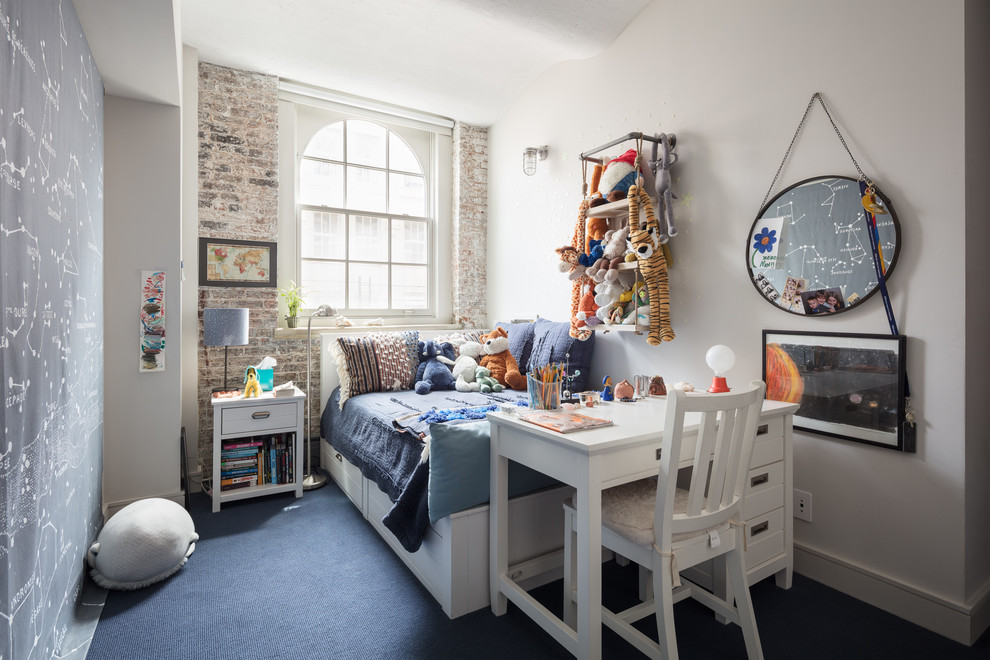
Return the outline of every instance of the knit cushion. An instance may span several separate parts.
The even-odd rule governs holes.
[[[93,579],[101,586],[108,589],[133,590],[164,580],[182,567],[195,548],[197,537],[191,517],[183,507],[168,499],[150,498],[135,502],[123,508],[107,522],[90,548],[87,557]]]
[[[604,490],[602,494],[602,520],[604,525],[610,529],[639,545],[651,545],[654,541],[654,512],[656,501],[657,478],[646,478]],[[674,514],[687,512],[688,490],[677,488],[675,492]],[[672,535],[672,541],[676,542],[699,535],[705,532],[688,532]]]
[[[417,331],[378,333],[357,337],[342,337],[331,343],[330,351],[335,361],[341,389],[339,404],[341,408],[349,397],[368,392],[407,390],[412,388],[419,360],[417,350],[419,335]]]

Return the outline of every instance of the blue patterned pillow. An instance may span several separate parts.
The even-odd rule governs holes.
[[[527,368],[534,342],[536,322],[514,323],[498,322],[495,327],[500,327],[505,329],[508,335],[510,353],[517,363],[522,373],[527,373]]]
[[[538,319],[534,324],[534,339],[527,366],[527,372],[554,363],[569,363],[569,373],[573,374],[576,370],[581,372],[574,380],[571,387],[572,392],[579,392],[588,389],[588,380],[595,339],[594,333],[584,342],[569,336],[570,326],[569,322],[554,322],[544,319]]]

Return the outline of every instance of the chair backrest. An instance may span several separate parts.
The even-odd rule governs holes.
[[[743,493],[765,392],[765,383],[755,380],[747,387],[728,393],[685,393],[679,390],[669,390],[663,440],[664,448],[658,482],[654,525],[657,546],[669,548],[672,534],[701,530],[718,525],[736,515]],[[693,469],[687,494],[687,507],[685,512],[674,513],[678,469],[685,437],[690,438],[697,423],[697,438],[693,458]]]

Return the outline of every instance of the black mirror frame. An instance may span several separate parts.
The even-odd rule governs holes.
[[[864,295],[851,303],[846,302],[842,309],[830,314],[810,315],[788,309],[768,297],[757,281],[754,270],[750,264],[750,246],[757,225],[767,211],[782,197],[794,189],[815,181],[833,179],[842,179],[850,181],[859,187],[859,180],[845,175],[821,175],[802,180],[787,187],[771,199],[761,208],[753,222],[747,235],[745,258],[750,281],[762,299],[777,309],[798,316],[806,317],[810,316],[821,317],[835,316],[860,305],[871,298],[881,287],[876,285]],[[901,228],[896,212],[889,199],[874,185],[874,192],[888,212],[893,224],[895,239],[894,253],[884,276],[884,282],[888,281],[895,268],[901,249]]]

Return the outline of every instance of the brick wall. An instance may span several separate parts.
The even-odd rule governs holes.
[[[199,237],[233,238],[274,242],[278,240],[278,78],[202,63],[199,69],[199,200]],[[199,459],[209,475],[212,466],[213,417],[210,396],[212,387],[222,384],[224,376],[224,351],[222,347],[204,347],[202,341],[202,310],[207,307],[245,307],[250,309],[250,342],[248,346],[228,348],[229,380],[232,385],[242,383],[244,369],[269,354],[277,360],[275,383],[291,380],[306,388],[306,340],[275,340],[273,332],[278,323],[277,292],[276,288],[232,287],[200,287],[198,295],[199,325]],[[319,341],[317,337],[313,342],[313,391],[319,393]],[[318,394],[308,401],[316,435],[318,429],[320,404]]]
[[[488,128],[465,125],[459,122],[454,125],[452,142],[453,190],[452,219],[453,227],[452,282],[454,319],[468,327],[486,327],[488,323],[486,262],[487,248],[487,224]]]

